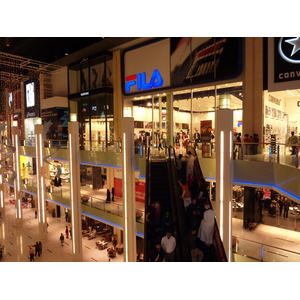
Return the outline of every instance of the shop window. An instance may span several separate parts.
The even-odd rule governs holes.
[[[131,107],[124,107],[123,110],[123,117],[132,117],[132,111]]]

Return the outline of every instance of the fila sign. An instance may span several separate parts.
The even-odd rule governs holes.
[[[162,87],[164,82],[162,77],[158,69],[155,69],[153,72],[151,77],[149,81],[147,83],[147,75],[145,72],[127,76],[125,80],[125,90],[126,94],[131,92],[131,87],[135,86],[138,91],[147,90],[154,88],[157,88]]]

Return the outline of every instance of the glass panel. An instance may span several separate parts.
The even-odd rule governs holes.
[[[80,91],[80,70],[76,69],[69,69],[69,94],[71,94],[76,93]]]
[[[74,122],[78,121],[78,101],[69,101],[70,118],[70,121],[76,121]]]
[[[191,94],[191,90],[183,90],[185,91],[175,92],[173,95],[173,137],[176,148],[181,152],[185,149],[191,138],[191,111],[192,105]]]

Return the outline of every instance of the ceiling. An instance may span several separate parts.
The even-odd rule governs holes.
[[[47,63],[53,63],[60,59],[60,65],[66,66],[70,60],[64,59],[68,56],[88,47],[89,47],[91,53],[94,54],[92,49],[94,49],[95,53],[105,51],[136,39],[138,37],[0,37],[0,52],[2,52],[27,58]],[[87,56],[81,56],[78,60],[82,58]]]
[[[85,38],[75,37],[0,37],[0,51],[10,54],[24,57],[42,62],[51,63],[88,46],[92,45],[105,39],[101,37],[83,37]]]
[[[137,37],[132,38],[128,37],[0,37],[0,89],[17,84],[22,81],[26,80],[26,77],[30,71],[35,71],[45,73],[50,73],[77,61],[91,56],[95,54],[110,50],[137,39]]]

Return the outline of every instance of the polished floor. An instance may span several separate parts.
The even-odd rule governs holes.
[[[7,201],[6,202],[5,214],[2,213],[0,220],[0,230],[1,234],[0,243],[5,247],[3,256],[0,262],[29,262],[29,246],[35,244],[39,239],[37,219],[35,217],[35,209],[31,208],[23,209],[23,213],[22,222],[18,222],[15,217],[15,206]],[[42,254],[39,256],[35,256],[35,262],[72,262],[72,245],[70,239],[65,239],[64,246],[61,246],[59,238],[60,234],[64,232],[66,226],[70,226],[70,223],[66,222],[64,216],[57,218],[53,218],[48,212],[47,217],[47,221],[49,225],[48,230],[48,235],[46,240],[42,240]],[[95,242],[103,238],[100,236],[90,240],[86,237],[82,237],[82,262],[123,262],[124,260],[123,254],[117,254],[115,258],[109,258],[106,249],[102,250],[97,250]],[[108,247],[113,245],[109,242],[108,242]]]
[[[294,230],[293,226],[298,223],[298,220],[294,221],[292,214],[289,220],[280,219],[280,226],[278,226],[278,219],[270,217],[265,211],[263,219],[264,223],[257,226],[254,231],[249,231],[244,229],[242,219],[237,218],[233,218],[232,229],[232,234],[238,238],[238,244],[236,253],[233,257],[233,261],[240,262],[245,262],[249,261],[253,262],[261,260],[261,246],[264,245],[264,262],[300,262],[300,231]],[[0,242],[5,248],[1,262],[29,262],[29,246],[34,244],[39,241],[38,234],[38,224],[35,215],[34,209],[30,208],[23,209],[23,214],[22,221],[18,222],[15,217],[15,206],[9,202],[9,198],[7,195],[5,212],[0,216],[0,231],[1,235]],[[43,245],[43,250],[41,256],[35,256],[35,262],[72,262],[71,245],[70,239],[65,239],[64,246],[61,246],[59,239],[60,233],[64,232],[65,227],[70,225],[63,216],[59,218],[53,218],[49,212],[47,215],[47,221],[49,225],[47,239],[41,241]],[[109,258],[106,250],[97,250],[95,242],[103,237],[99,236],[91,240],[85,237],[82,238],[82,262],[124,262],[123,254],[117,254],[115,258]],[[107,246],[111,246],[110,241]],[[281,228],[284,226],[289,229]]]

